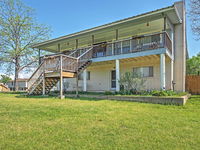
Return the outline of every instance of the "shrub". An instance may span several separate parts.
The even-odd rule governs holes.
[[[168,96],[167,92],[165,91],[153,91],[152,94],[152,96]]]
[[[119,81],[123,93],[125,93],[129,95],[132,94],[136,94],[141,91],[144,90],[145,86],[146,79],[141,77],[141,75],[139,75],[133,72],[127,72],[123,75],[122,75]]]
[[[166,91],[160,90],[162,91],[154,90],[156,91],[152,91],[151,94],[153,96],[182,96],[187,94],[187,92],[177,92],[170,90],[164,90]]]
[[[110,91],[105,91],[104,94],[107,95],[112,95],[114,94]]]

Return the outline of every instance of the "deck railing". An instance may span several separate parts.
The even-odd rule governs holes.
[[[92,57],[92,48],[94,47],[90,47],[83,53],[80,56],[76,57],[71,56],[62,54],[48,55],[44,56],[40,65],[39,66],[29,79],[28,82],[28,89],[30,89],[33,84],[37,82],[38,79],[40,79],[40,77],[46,73],[53,72],[58,72],[62,71],[71,72],[77,73],[79,68],[85,63],[91,59]],[[62,64],[61,62],[62,60]]]
[[[105,43],[84,48],[80,48],[73,51],[68,55],[60,54],[62,53],[51,55],[47,55],[42,58],[42,62],[40,65],[30,78],[28,82],[28,89],[31,87],[42,74],[42,73],[49,72],[59,72],[60,70],[65,71],[73,72],[77,72],[78,70],[84,63],[92,58],[95,58],[108,56],[124,54],[133,53],[141,51],[152,50],[160,48],[167,48],[171,53],[172,51],[172,43],[170,38],[166,32],[161,32],[163,33],[160,33],[145,35],[134,37],[127,39],[120,40],[118,41]],[[62,68],[61,69],[61,64],[62,64]],[[62,63],[61,62],[62,59]]]
[[[141,51],[151,50],[161,48],[167,48],[171,53],[172,49],[172,45],[171,40],[167,33],[166,32],[162,32],[162,33],[151,34],[147,35],[138,36],[127,39],[125,39],[113,42],[107,43],[102,44],[94,47],[93,52],[93,58],[103,57],[107,56],[118,55],[122,54],[133,53]]]

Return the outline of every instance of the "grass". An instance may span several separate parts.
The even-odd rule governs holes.
[[[149,149],[163,149],[167,150],[178,149],[182,150],[186,149],[199,149],[200,145],[200,96],[192,96],[192,97],[185,106],[178,106],[140,103],[134,102],[127,102],[87,99],[66,99],[62,100],[52,97],[30,97],[28,98],[19,94],[10,94],[0,93],[0,149],[16,149],[20,150],[29,149],[75,149],[86,150],[107,149],[105,150],[114,149]]]

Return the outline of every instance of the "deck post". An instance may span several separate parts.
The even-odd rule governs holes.
[[[86,68],[83,72],[83,91],[85,91],[86,93],[87,89],[87,71]]]
[[[41,63],[41,57],[40,59],[41,55],[41,50],[39,48],[38,53],[38,54],[39,66]]]
[[[63,82],[62,69],[62,54],[60,57],[60,99],[63,99],[64,98],[63,93]]]
[[[79,60],[77,58],[77,62],[76,75],[76,97],[78,98],[79,97],[78,88],[78,79],[79,73],[78,72]]]
[[[45,66],[46,68],[45,64],[46,64],[44,60],[43,73],[43,86],[42,90],[43,88],[42,93],[43,97],[45,94]]]
[[[116,59],[115,63],[116,61],[116,91],[119,92],[120,90],[120,86],[119,82],[120,78],[120,66],[119,62],[120,64],[119,59]]]
[[[79,97],[78,88],[78,73],[76,76],[76,97],[78,98]]]
[[[160,88],[161,90],[165,90],[166,88],[166,82],[165,75],[166,77],[165,68],[165,54],[160,54]]]

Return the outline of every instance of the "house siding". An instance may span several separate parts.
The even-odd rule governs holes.
[[[87,91],[111,91],[115,89],[111,89],[111,70],[115,70],[115,62],[113,61],[111,62],[110,62],[106,65],[104,65],[105,61],[103,64],[97,65],[94,64],[93,66],[87,68],[87,71],[90,71],[90,80],[87,80]],[[160,88],[160,61],[158,55],[157,58],[151,57],[153,58],[148,59],[144,59],[135,61],[134,60],[130,61],[130,60],[125,62],[121,61],[120,62],[120,75],[122,75],[126,72],[132,72],[134,67],[138,67],[153,66],[153,77],[148,77],[146,78],[145,89],[155,89],[159,90]],[[166,59],[166,89],[170,89],[171,87],[171,79],[170,74],[171,76],[170,67],[171,67],[169,59]],[[75,79],[71,78],[69,78],[64,80],[64,82],[68,82],[70,87],[66,90],[70,91],[74,91],[76,88],[76,84]],[[83,90],[83,81],[79,79],[79,90]]]

